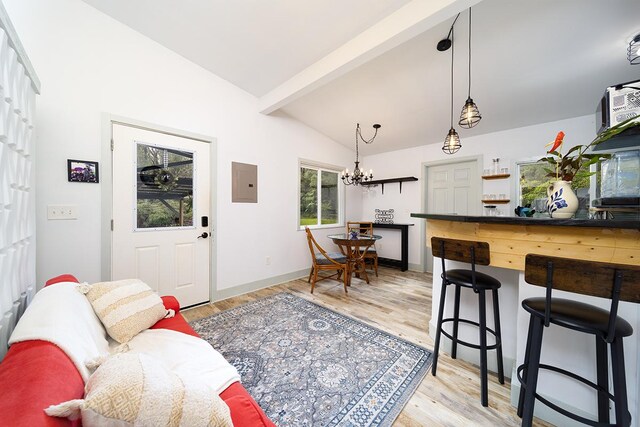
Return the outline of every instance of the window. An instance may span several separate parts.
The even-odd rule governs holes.
[[[137,170],[136,175],[136,197],[135,214],[137,230],[146,229],[185,227],[193,227],[194,153],[170,148],[149,145],[137,142],[136,147]]]
[[[530,205],[535,209],[536,213],[546,213],[547,188],[555,179],[546,176],[548,172],[544,169],[549,169],[549,164],[545,162],[522,162],[518,164],[518,205],[523,206]],[[579,208],[576,213],[576,217],[587,217],[590,199],[596,192],[590,192],[590,173],[588,168],[577,173],[572,183],[572,188],[579,200]]]
[[[301,162],[300,166],[299,201],[299,228],[310,227],[333,226],[339,226],[343,225],[343,193],[342,186],[339,185],[339,171],[326,166]]]

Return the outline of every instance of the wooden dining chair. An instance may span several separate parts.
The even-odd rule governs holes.
[[[348,293],[347,288],[347,282],[349,274],[349,268],[346,256],[339,252],[326,252],[317,242],[313,236],[309,228],[305,226],[305,230],[312,260],[312,265],[308,280],[311,284],[311,293],[313,293],[316,282],[329,278],[333,278],[333,274],[326,276],[319,275],[319,271],[334,271],[336,276],[335,279],[339,281],[342,274],[342,279],[345,293]]]
[[[357,221],[352,222],[347,222],[347,233],[350,233],[351,231],[355,231],[361,234],[373,235],[373,222]],[[364,255],[365,263],[367,259],[371,260],[376,277],[378,277],[378,257],[376,249],[374,244],[367,249]]]

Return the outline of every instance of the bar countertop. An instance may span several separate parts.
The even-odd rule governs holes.
[[[617,220],[613,219],[565,219],[543,218],[507,217],[472,216],[451,214],[439,214],[411,213],[411,217],[418,218],[437,220],[478,223],[520,225],[560,226],[583,227],[615,228],[622,229],[635,229],[640,230],[640,218],[634,219]]]

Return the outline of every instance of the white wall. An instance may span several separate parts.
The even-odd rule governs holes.
[[[298,157],[345,167],[353,161],[353,152],[286,116],[265,116],[258,113],[257,99],[78,0],[4,0],[8,12],[42,81],[42,93],[38,104],[37,227],[38,238],[37,275],[39,283],[54,275],[69,272],[88,282],[100,280],[100,223],[110,218],[101,218],[101,185],[68,183],[66,176],[66,158],[101,161],[101,113],[108,113],[218,138],[218,175],[214,183],[217,189],[217,288],[225,289],[309,268],[310,262],[304,232],[296,231],[297,201]],[[231,204],[231,165],[232,161],[258,164],[258,204]],[[46,206],[50,204],[77,204],[79,219],[72,221],[47,221]],[[347,216],[358,216],[360,201],[356,193]],[[271,256],[271,265],[265,265],[265,256]]]
[[[462,149],[454,155],[445,155],[441,149],[447,131],[443,131],[443,140],[419,147],[364,157],[361,162],[367,169],[372,168],[377,179],[411,176],[417,177],[421,181],[404,183],[401,195],[397,184],[386,184],[384,196],[379,186],[362,193],[362,219],[374,219],[374,209],[395,209],[395,223],[414,223],[415,227],[410,227],[409,248],[409,263],[414,268],[422,264],[421,253],[422,223],[426,220],[409,217],[412,212],[423,212],[421,196],[426,189],[421,179],[423,163],[448,160],[454,163],[471,156],[483,156],[483,169],[491,167],[493,158],[500,158],[500,166],[509,168],[511,175],[510,180],[482,181],[482,193],[505,193],[511,200],[510,204],[498,206],[508,215],[514,215],[513,210],[518,204],[515,199],[515,162],[519,160],[534,160],[543,156],[546,151],[545,144],[554,140],[558,131],[562,130],[566,133],[565,144],[569,147],[590,142],[595,136],[595,114],[570,119],[519,128],[473,137],[465,137],[465,130],[460,130]],[[381,242],[380,255],[384,257],[399,258],[399,238],[394,237],[391,232],[386,232]],[[376,234],[383,234],[381,230],[376,230]]]

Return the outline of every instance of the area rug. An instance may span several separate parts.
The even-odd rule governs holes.
[[[225,356],[239,371],[243,384],[269,417],[277,426],[390,426],[398,415],[425,375],[432,361],[432,353],[428,350],[353,319],[289,293],[280,293],[190,323],[197,333]]]

